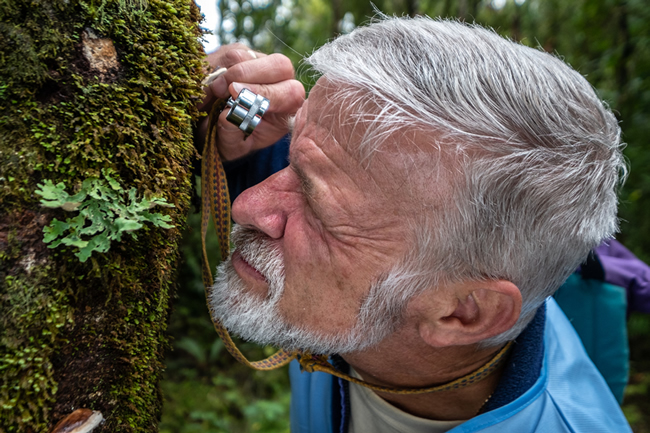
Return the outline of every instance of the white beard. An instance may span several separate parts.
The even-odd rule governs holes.
[[[318,354],[347,353],[360,350],[376,344],[396,329],[400,321],[402,309],[388,306],[382,300],[387,287],[382,287],[386,279],[372,287],[368,296],[362,303],[356,324],[347,332],[335,335],[328,335],[288,323],[280,312],[278,306],[285,287],[285,276],[282,252],[272,239],[257,231],[234,225],[232,235],[232,241],[244,260],[263,275],[268,284],[268,295],[264,298],[250,292],[235,270],[230,258],[218,265],[216,281],[209,294],[209,301],[214,315],[228,330],[244,339],[263,345],[271,345],[289,350],[307,351]]]

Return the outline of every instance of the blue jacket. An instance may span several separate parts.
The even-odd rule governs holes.
[[[535,318],[517,340],[498,385],[484,412],[449,431],[455,433],[475,432],[558,433],[566,432],[605,433],[632,432],[618,404],[601,375],[587,355],[579,338],[564,314],[552,298],[538,312]],[[302,373],[298,364],[294,362],[290,367],[292,393],[291,414],[291,433],[346,433],[350,409],[347,383],[324,373]]]
[[[616,240],[610,239],[598,246],[581,266],[560,288],[553,297],[565,313],[578,334],[589,356],[604,377],[618,401],[622,403],[629,372],[629,351],[627,333],[627,315],[631,310],[650,314],[650,267],[639,259]]]

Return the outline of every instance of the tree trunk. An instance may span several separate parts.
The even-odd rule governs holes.
[[[407,13],[410,17],[414,17],[420,13],[419,8],[419,0],[406,0],[406,7]]]
[[[475,22],[476,19],[478,14],[478,11],[480,0],[471,0],[470,5],[470,14],[471,22]]]
[[[181,234],[191,195],[192,125],[197,116],[195,105],[201,94],[199,82],[203,72],[198,9],[191,0],[31,0],[0,0],[0,432],[47,432],[74,409],[85,408],[100,412],[105,420],[94,432],[156,432],[162,402],[158,384],[163,366],[163,353],[168,344],[165,333]],[[176,207],[150,210],[169,215],[175,227],[166,229],[147,224],[135,232],[125,229],[121,241],[113,240],[107,253],[96,252],[83,263],[76,255],[78,248],[63,245],[51,250],[43,242],[43,229],[55,218],[62,221],[77,216],[76,206],[52,209],[43,207],[35,189],[47,180],[63,183],[70,195],[79,190],[84,179],[106,179],[112,169],[113,191],[136,190],[138,197],[164,198]]]
[[[447,18],[445,17],[450,17],[452,14],[451,10],[452,2],[451,0],[444,0],[443,9],[441,16]]]
[[[617,105],[625,108],[628,95],[627,86],[629,80],[628,63],[634,52],[634,45],[631,40],[628,22],[628,2],[624,0],[618,2],[617,7],[618,16],[616,42],[616,46],[621,47],[621,52],[620,57],[616,63],[616,81],[618,93],[618,98]]]
[[[341,0],[331,0],[332,15],[332,19],[330,33],[332,38],[337,37],[340,33],[339,24],[343,17],[342,7]]]
[[[466,21],[467,16],[468,12],[468,0],[458,0],[458,18],[462,21]]]
[[[520,42],[522,38],[521,23],[521,6],[516,3],[513,15],[511,25],[511,37],[515,42]]]

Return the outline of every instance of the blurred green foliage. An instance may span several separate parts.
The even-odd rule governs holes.
[[[622,189],[620,215],[622,220],[620,240],[643,260],[650,261],[650,188],[650,146],[646,139],[650,134],[650,10],[646,0],[378,0],[373,3],[386,14],[417,14],[455,18],[492,27],[501,34],[524,44],[557,54],[586,77],[619,118],[631,170],[628,181]],[[288,384],[285,371],[266,373],[254,372],[236,364],[222,348],[209,320],[200,275],[198,215],[192,215],[184,249],[185,264],[180,277],[181,289],[169,329],[175,337],[174,350],[167,358],[167,378],[163,384],[166,402],[161,428],[163,432],[288,431]],[[347,33],[376,14],[369,0],[224,0],[219,3],[223,19],[219,34],[223,43],[240,41],[264,52],[282,52],[294,61],[299,79],[310,89],[314,79],[300,64],[301,58],[340,33]],[[624,410],[636,432],[650,432],[650,406],[647,395],[650,378],[650,348],[646,341],[650,328],[650,318],[634,314],[629,322],[632,351],[632,375]],[[270,352],[243,343],[244,350],[255,360]],[[213,258],[217,256],[216,245],[211,245]]]
[[[164,408],[160,428],[161,433],[184,433],[203,432],[208,433],[249,432],[288,433],[289,384],[287,368],[266,372],[254,371],[238,363],[228,354],[216,333],[208,313],[201,274],[200,240],[200,214],[194,213],[188,218],[188,229],[183,240],[182,253],[185,259],[179,271],[179,295],[174,307],[168,331],[173,337],[173,351],[166,356],[167,371],[161,385],[164,396]],[[253,361],[273,354],[273,348],[264,348],[235,339],[242,351]],[[215,236],[209,236],[207,246],[209,257],[218,257],[218,243]]]
[[[623,410],[635,433],[650,433],[650,400],[648,391],[650,387],[650,345],[648,338],[650,331],[650,316],[646,314],[634,313],[630,316],[628,323],[628,330],[631,354],[630,367],[630,380],[626,389]]]

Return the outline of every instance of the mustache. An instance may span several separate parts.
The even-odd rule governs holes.
[[[261,273],[268,281],[272,279],[284,278],[283,254],[280,247],[279,242],[259,231],[236,224],[232,228],[231,239],[234,246],[233,251],[238,251],[242,258],[251,266]]]

